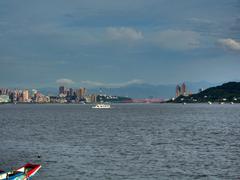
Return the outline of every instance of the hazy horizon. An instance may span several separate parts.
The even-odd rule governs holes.
[[[186,0],[181,1],[175,0],[125,0],[121,1],[105,0],[81,0],[77,1],[69,0],[35,1],[27,0],[23,1],[11,0],[2,0],[0,4],[0,87],[55,87],[63,83],[75,87],[81,86],[92,87],[99,86],[114,87],[140,83],[159,84],[177,84],[183,82],[209,82],[215,84],[220,82],[239,81],[240,73],[239,69],[240,65],[240,1],[236,0]]]

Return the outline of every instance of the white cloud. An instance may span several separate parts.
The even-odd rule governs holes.
[[[122,27],[118,28],[114,27],[108,27],[106,30],[107,36],[109,39],[114,40],[129,40],[131,41],[140,40],[144,38],[142,32],[141,32],[129,27]]]
[[[59,41],[72,44],[91,45],[100,44],[104,44],[110,41],[136,42],[144,38],[144,37],[142,32],[130,27],[108,27],[98,28],[94,27],[94,28],[89,27],[73,28],[60,27],[56,24],[43,24],[45,25],[40,25],[34,28],[32,33],[42,34],[46,36],[49,36],[49,39],[57,40]]]
[[[73,80],[65,78],[60,79],[56,80],[56,83],[60,85],[67,85],[65,86],[75,84],[75,82]]]
[[[200,43],[199,38],[200,40],[200,36],[197,32],[191,31],[173,30],[164,30],[166,31],[162,31],[155,33],[153,33],[152,38],[151,36],[152,41],[162,48],[177,50],[185,50],[194,49],[199,47]]]
[[[229,39],[219,39],[218,42],[222,47],[232,50],[236,51],[240,51],[240,42],[238,42],[232,39],[228,38]]]
[[[122,87],[134,84],[139,84],[143,83],[143,81],[138,79],[134,79],[126,82],[118,83],[107,83],[92,81],[87,80],[83,81],[81,81],[82,84],[87,86],[96,87],[110,87],[108,88],[113,87],[111,88],[118,87]]]

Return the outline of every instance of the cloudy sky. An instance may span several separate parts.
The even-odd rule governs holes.
[[[66,83],[75,86],[85,85],[114,86],[120,86],[144,82],[155,84],[170,84],[185,81],[195,82],[199,81],[218,82],[236,80],[240,80],[240,0],[234,0],[120,0],[9,0],[0,0],[0,87],[53,87],[60,83]]]

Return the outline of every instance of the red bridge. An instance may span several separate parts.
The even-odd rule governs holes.
[[[147,98],[143,99],[135,99],[123,101],[126,103],[160,103],[164,101],[163,99],[159,98]]]

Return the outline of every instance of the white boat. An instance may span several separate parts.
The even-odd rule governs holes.
[[[111,105],[110,104],[99,103],[99,104],[94,105],[96,106],[92,106],[92,108],[97,109],[110,109],[111,107]]]
[[[208,101],[208,104],[211,105],[213,103],[210,101]]]

